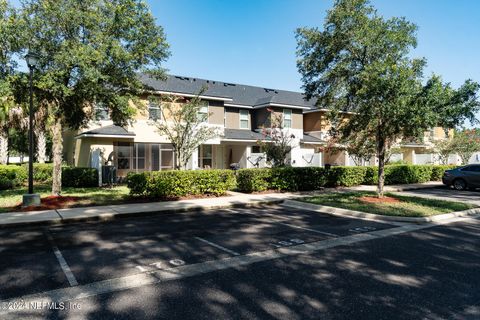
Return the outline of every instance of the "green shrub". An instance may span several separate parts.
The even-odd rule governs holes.
[[[285,167],[283,168],[274,168],[270,169],[266,168],[258,169],[242,169],[237,172],[237,186],[240,191],[249,193],[270,190],[295,191],[302,191],[315,190],[319,189],[325,185],[326,179],[325,169],[322,167]]]
[[[237,187],[240,191],[249,193],[253,192],[257,192],[264,191],[270,188],[271,184],[271,169],[261,168],[263,169],[242,169],[237,171]]]
[[[443,175],[446,170],[449,170],[454,168],[457,166],[451,165],[435,165],[437,166],[432,166],[432,174],[430,180],[431,181],[441,181]]]
[[[34,163],[33,166],[33,175],[34,181],[39,182],[50,182],[52,181],[53,169],[53,164],[51,163]],[[25,169],[28,173],[28,164],[24,164],[23,166],[25,166]]]
[[[142,195],[146,192],[147,174],[145,173],[137,173],[129,172],[125,180],[127,186],[130,190],[130,194],[135,195]]]
[[[11,185],[10,189],[11,188],[22,185],[23,184],[27,181],[27,172],[28,172],[25,167],[17,165],[0,165],[0,179],[9,181],[11,182],[7,185]],[[3,185],[5,186],[8,184],[6,183]]]
[[[430,181],[432,174],[432,165],[393,165],[385,167],[385,185],[401,184],[422,183]]]
[[[230,170],[199,170],[197,171],[163,171],[143,173],[132,173],[127,176],[127,185],[130,189],[130,193],[134,195],[142,195],[153,198],[159,198],[178,197],[190,195],[199,195],[206,194],[223,195],[230,189],[234,188],[235,184],[235,179],[234,172]]]
[[[355,166],[336,166],[330,168],[327,173],[327,186],[332,187],[336,187],[343,186],[348,187],[362,184],[364,182],[366,173],[367,171],[367,167]]]
[[[11,180],[7,179],[6,177],[0,176],[0,190],[3,190],[12,189],[14,186]]]
[[[62,187],[73,187],[77,188],[86,187],[98,187],[99,183],[98,178],[98,170],[95,168],[73,167],[62,167]]]

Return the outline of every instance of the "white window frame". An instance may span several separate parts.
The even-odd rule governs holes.
[[[250,127],[249,115],[249,111],[248,110],[240,109],[239,112],[239,128],[242,129],[249,129]],[[247,125],[246,127],[242,127],[242,121],[246,121]],[[242,118],[243,116],[243,120]]]
[[[150,101],[149,100],[148,109],[148,120],[155,121],[161,121],[162,119],[161,105],[157,104],[156,102]],[[150,110],[152,109],[157,110],[159,111],[157,119],[152,119],[150,115]]]
[[[209,105],[208,101],[202,100],[201,105],[197,114],[197,117],[198,115],[199,119],[202,119],[202,122],[207,123],[208,123],[209,113]],[[205,109],[206,107],[206,111],[205,113]]]
[[[283,128],[292,128],[292,109],[283,109]],[[286,120],[289,121],[289,125],[287,127],[286,122],[287,124]],[[288,118],[287,116],[288,114]]]

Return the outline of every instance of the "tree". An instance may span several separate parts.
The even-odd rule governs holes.
[[[204,90],[202,90],[198,95],[190,99],[184,99],[171,95],[162,96],[161,100],[154,97],[149,98],[155,103],[161,105],[161,111],[162,117],[155,122],[158,132],[162,135],[166,136],[172,144],[175,154],[175,169],[185,169],[194,151],[202,144],[209,140],[217,137],[222,134],[219,127],[209,126],[207,122],[209,114],[202,112],[203,103],[200,97]]]
[[[8,156],[8,138],[9,122],[11,113],[11,109],[15,107],[15,102],[11,82],[14,75],[14,69],[17,63],[13,56],[20,50],[18,33],[19,29],[16,11],[12,8],[6,0],[0,0],[0,164],[7,164]]]
[[[25,27],[25,38],[30,40],[24,46],[40,54],[40,64],[34,80],[37,101],[46,110],[53,121],[51,128],[52,132],[54,169],[53,173],[52,194],[61,193],[61,169],[63,149],[62,142],[62,133],[64,129],[76,130],[87,125],[94,115],[94,104],[101,103],[108,107],[112,120],[116,125],[125,126],[130,122],[138,106],[138,95],[144,88],[138,77],[139,71],[148,73],[160,78],[164,73],[160,66],[169,54],[163,29],[155,24],[155,20],[145,2],[141,0],[25,0],[22,9],[22,20]]]
[[[333,126],[332,135],[336,135],[341,142],[347,142],[359,134],[373,137],[378,161],[378,194],[383,197],[384,185],[384,168],[389,149],[404,137],[418,138],[423,136],[425,131],[441,122],[440,115],[435,108],[438,101],[431,86],[422,85],[424,67],[426,63],[424,59],[410,59],[409,51],[416,46],[416,26],[402,18],[383,19],[367,0],[337,0],[327,15],[323,32],[316,28],[297,28],[298,58],[297,64],[302,77],[307,98],[316,97],[318,107],[331,109],[330,116]],[[450,118],[454,122],[464,118],[467,114],[466,109],[458,112],[449,112]],[[464,102],[462,106],[472,111],[472,105]],[[469,85],[469,91],[475,91],[475,85]],[[475,101],[474,96],[469,95],[468,101]],[[451,105],[453,99],[449,99],[447,105]]]
[[[434,152],[437,154],[439,162],[442,164],[447,165],[450,155],[456,153],[454,149],[454,144],[452,139],[440,139],[442,140],[437,140],[433,142],[434,147],[433,148]]]
[[[463,129],[465,130],[455,132],[453,139],[451,141],[452,147],[452,151],[458,154],[462,162],[462,165],[466,165],[475,152],[480,152],[480,129]]]
[[[291,150],[294,146],[294,142],[295,136],[290,133],[288,129],[284,127],[283,120],[283,113],[274,111],[273,109],[266,109],[270,113],[262,129],[262,133],[265,139],[257,142],[262,148],[266,155],[267,161],[271,163],[273,167],[282,167],[290,165],[288,156]]]

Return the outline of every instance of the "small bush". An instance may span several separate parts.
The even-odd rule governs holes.
[[[11,185],[10,189],[11,188],[19,186],[23,184],[27,181],[27,176],[28,176],[26,168],[22,166],[16,165],[0,165],[0,179],[10,181],[10,183],[4,183],[4,187],[8,186],[6,185]]]
[[[223,195],[230,189],[234,188],[235,184],[235,179],[234,172],[230,170],[199,170],[197,171],[163,171],[143,173],[132,173],[127,176],[127,185],[130,189],[130,193],[134,195],[141,195],[153,198],[161,198],[178,197],[190,195],[199,195],[206,194]]]
[[[422,183],[430,181],[432,174],[432,165],[394,165],[390,166],[385,166],[385,185],[401,184]]]
[[[335,166],[337,167],[332,167],[328,170],[327,175],[327,186],[332,187],[336,187],[343,186],[348,187],[362,184],[364,182],[367,170],[367,167],[341,166]]]
[[[62,167],[62,187],[73,187],[77,188],[86,187],[99,187],[98,174],[98,170],[95,168],[71,167]]]
[[[146,192],[147,174],[145,173],[135,173],[131,172],[127,174],[125,181],[127,185],[127,186],[130,190],[130,194],[135,195],[142,195]]]
[[[240,191],[249,193],[254,192],[258,192],[268,190],[297,191],[302,191],[315,190],[319,189],[325,185],[326,179],[325,169],[322,167],[287,167],[283,168],[274,168],[270,169],[266,168],[258,169],[243,169],[238,171],[237,182],[237,186]]]
[[[263,169],[242,169],[237,171],[237,187],[240,191],[249,193],[254,192],[259,192],[264,191],[270,188],[271,182],[271,169]]]
[[[441,181],[442,179],[442,177],[445,171],[448,170],[455,168],[457,166],[451,165],[435,165],[437,166],[432,166],[432,174],[430,180],[433,181]]]
[[[34,163],[33,166],[33,175],[34,181],[39,182],[46,182],[50,183],[52,181],[53,169],[53,164],[51,163]],[[27,164],[23,164],[27,173],[28,173],[28,162]]]
[[[3,190],[12,189],[14,186],[11,180],[8,179],[2,176],[0,176],[0,190]]]

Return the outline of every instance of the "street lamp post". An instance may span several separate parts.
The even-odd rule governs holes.
[[[33,77],[34,69],[38,67],[39,58],[38,55],[33,52],[29,51],[25,57],[27,65],[30,71],[29,76],[30,105],[29,106],[29,164],[28,187],[28,193],[23,195],[23,206],[40,205],[40,194],[33,194],[33,165],[34,145],[33,122],[34,115],[33,104]]]

